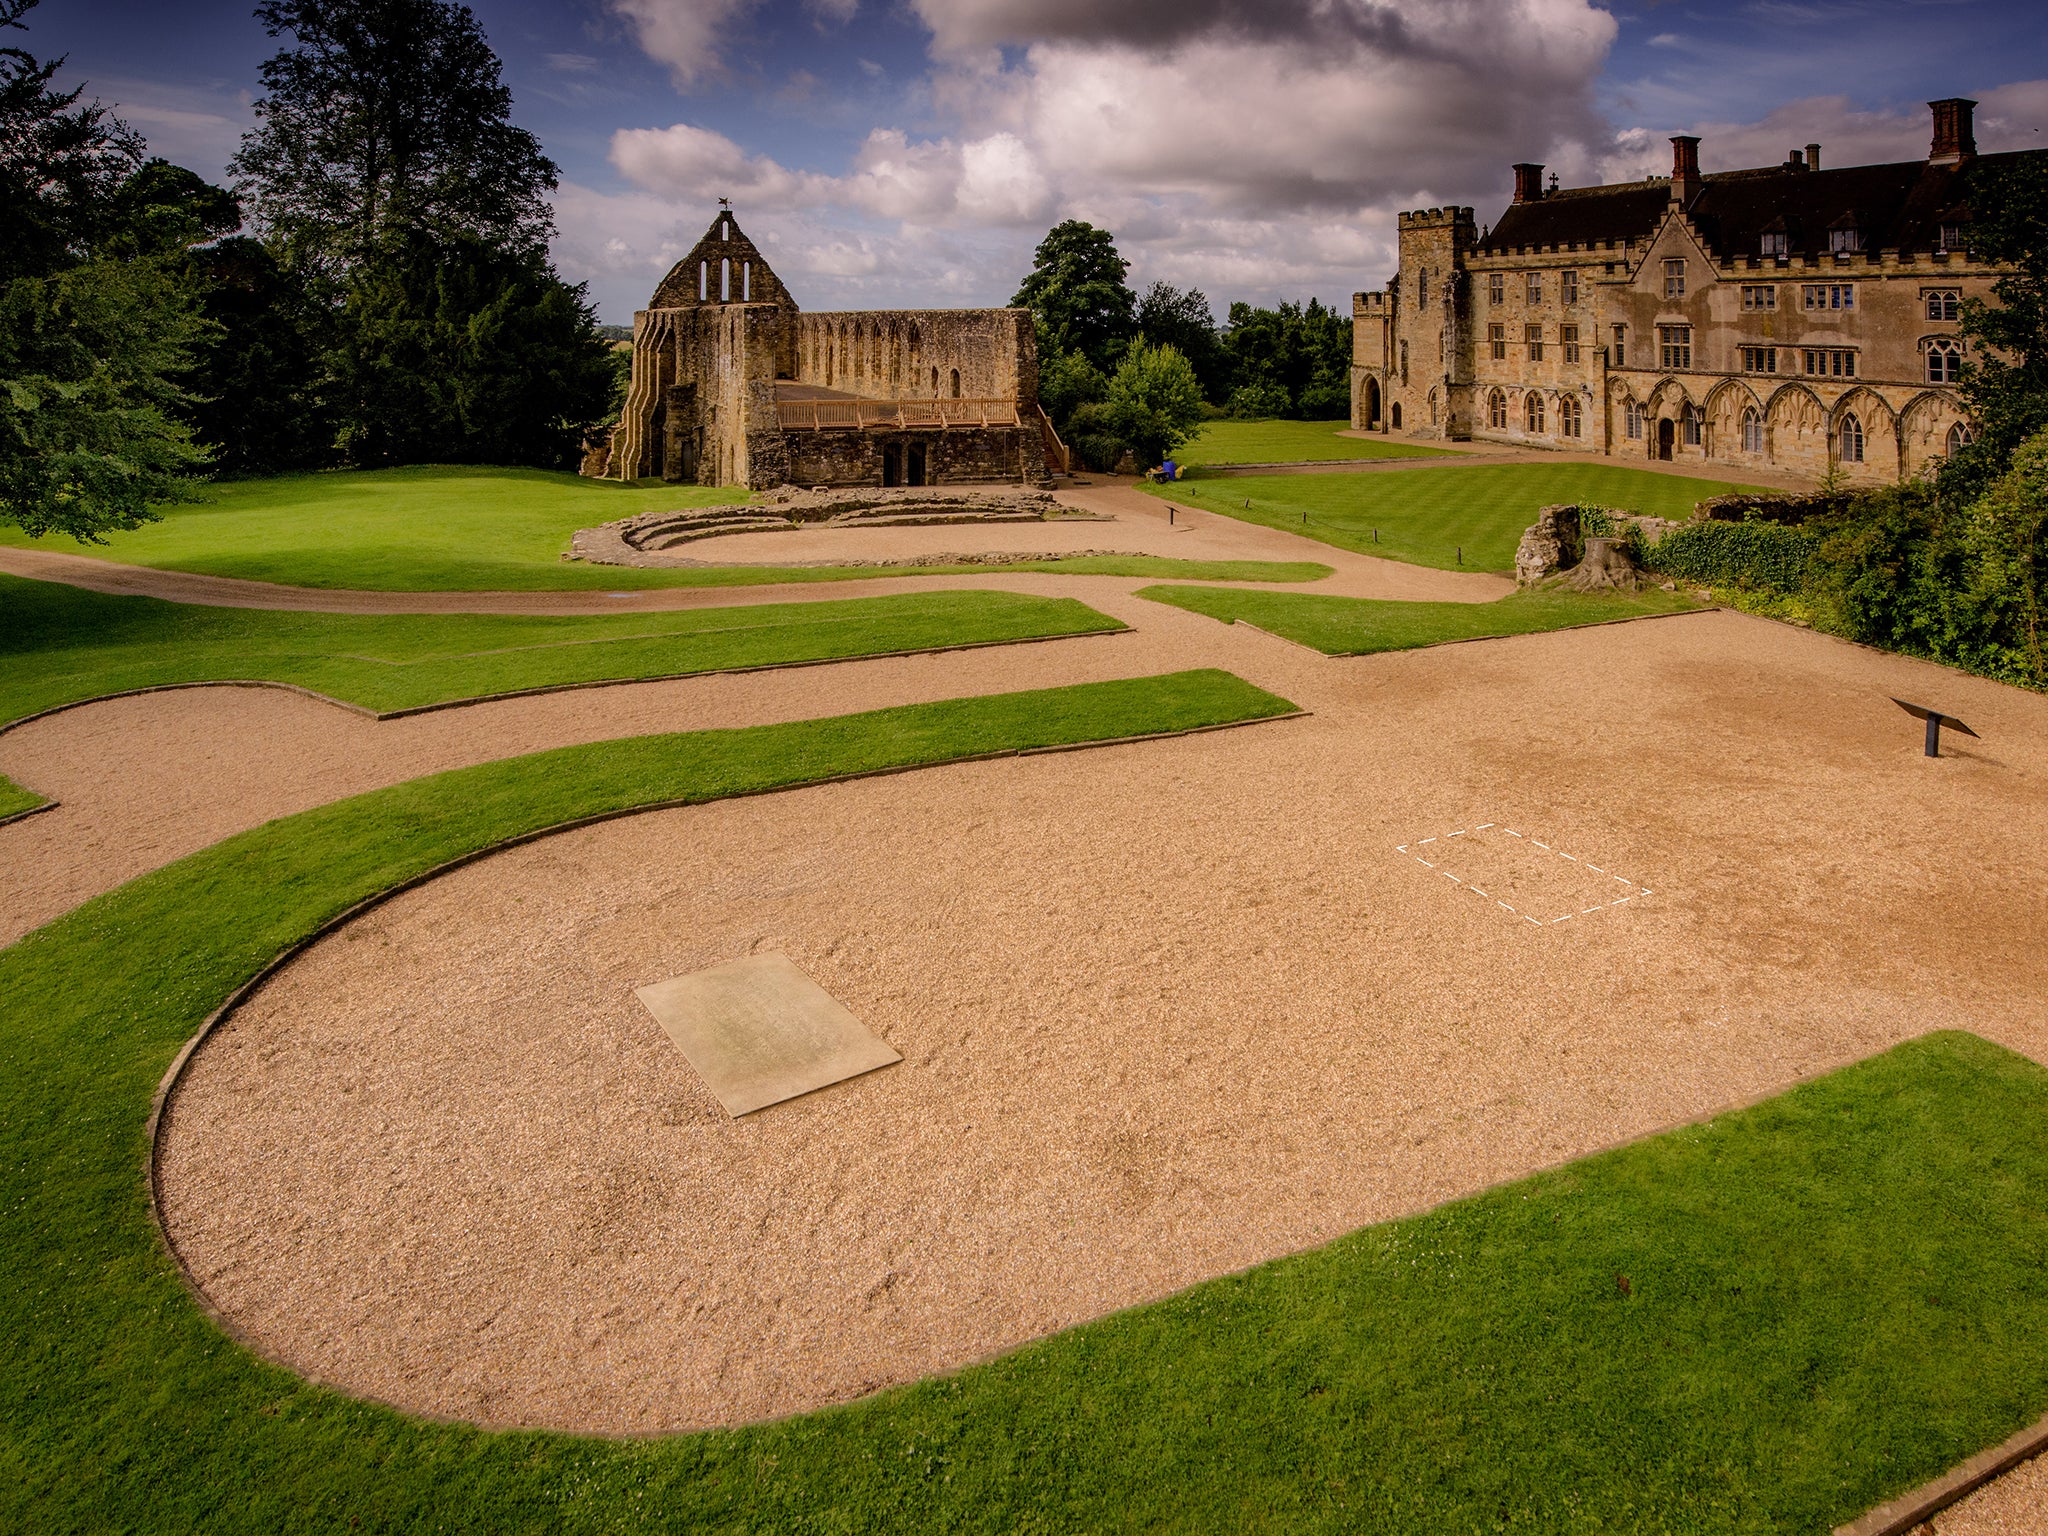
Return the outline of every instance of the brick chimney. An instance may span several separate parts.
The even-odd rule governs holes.
[[[1517,205],[1537,201],[1543,197],[1542,174],[1544,168],[1541,164],[1519,163],[1512,167],[1515,177],[1513,203]]]
[[[1822,147],[1817,143],[1809,143],[1805,148],[1805,158],[1808,170],[1817,171],[1821,168],[1820,152]]]
[[[1963,98],[1948,98],[1929,102],[1933,117],[1933,135],[1929,161],[1936,165],[1956,165],[1976,154],[1973,117],[1976,101]]]
[[[1670,199],[1673,204],[1683,207],[1689,204],[1700,188],[1700,176],[1697,151],[1700,140],[1694,136],[1678,135],[1671,138],[1674,153]]]

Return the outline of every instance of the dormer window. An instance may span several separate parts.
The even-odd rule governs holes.
[[[1854,223],[1844,223],[1831,228],[1829,232],[1829,246],[1831,253],[1839,255],[1856,253],[1862,249],[1860,232]]]
[[[1784,231],[1773,231],[1762,233],[1760,241],[1760,255],[1769,258],[1782,258],[1789,255],[1789,237]]]
[[[1946,221],[1939,224],[1936,248],[1940,252],[1960,251],[1964,246],[1963,227],[1960,222]]]

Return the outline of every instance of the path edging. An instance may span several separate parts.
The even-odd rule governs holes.
[[[1312,711],[1297,708],[1286,712],[1166,731],[982,753],[852,772],[701,799],[674,798],[578,817],[497,841],[418,873],[352,904],[280,951],[209,1014],[179,1050],[158,1084],[144,1130],[145,1181],[151,1222],[186,1291],[209,1320],[240,1347],[303,1380],[325,1386],[357,1401],[380,1402],[325,1382],[303,1368],[272,1356],[215,1306],[186,1263],[170,1232],[164,1216],[159,1155],[165,1115],[191,1061],[216,1029],[287,964],[350,921],[430,881],[498,853],[567,832],[643,814],[884,777],[957,765],[1166,740],[1312,716]],[[471,1420],[427,1414],[393,1403],[382,1403],[393,1411],[424,1421],[474,1425]]]
[[[2004,1473],[2048,1449],[2048,1416],[2043,1417],[2000,1444],[1968,1459],[1945,1474],[1871,1510],[1858,1519],[1835,1528],[1832,1536],[1900,1536]]]

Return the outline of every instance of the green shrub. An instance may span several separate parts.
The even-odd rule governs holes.
[[[1799,591],[1806,584],[1819,542],[1811,531],[1761,522],[1706,521],[1686,523],[1640,553],[1644,567],[1679,580],[1710,586],[1729,586],[1783,592]]]

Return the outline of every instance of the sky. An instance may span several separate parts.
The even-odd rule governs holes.
[[[1790,147],[1819,141],[1827,166],[1925,156],[1929,98],[1973,96],[1982,151],[2048,145],[2048,6],[2033,0],[1363,0],[472,0],[514,96],[513,114],[560,167],[553,257],[565,278],[587,284],[605,322],[623,323],[706,230],[722,195],[804,309],[972,306],[1007,303],[1051,224],[1079,217],[1113,232],[1139,292],[1156,280],[1204,291],[1221,320],[1230,301],[1321,300],[1347,311],[1352,291],[1381,287],[1392,270],[1399,210],[1462,203],[1487,225],[1507,203],[1513,161],[1543,162],[1570,187],[1670,171],[1670,134],[1698,134],[1706,171],[1781,162]],[[243,0],[44,0],[5,41],[67,61],[61,79],[114,107],[163,156],[220,181],[260,93],[259,64],[278,49]]]

